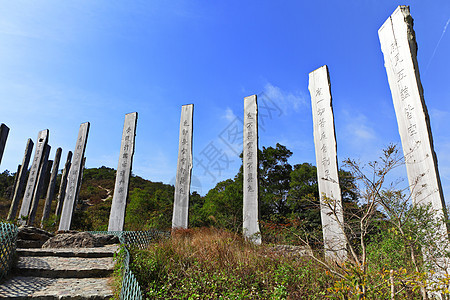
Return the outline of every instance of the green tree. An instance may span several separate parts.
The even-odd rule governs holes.
[[[279,216],[281,219],[289,213],[289,208],[286,201],[290,187],[292,167],[288,162],[288,158],[292,155],[292,152],[278,142],[275,147],[263,147],[262,151],[259,151],[259,181],[260,203],[260,219],[274,219],[274,216]]]
[[[288,203],[292,216],[302,221],[307,231],[318,230],[321,228],[319,193],[317,179],[317,171],[316,167],[308,163],[294,165],[294,169],[291,173],[290,190],[289,192]]]
[[[233,180],[229,179],[218,183],[214,188],[210,190],[204,198],[204,204],[200,211],[201,219],[197,220],[198,221],[192,225],[197,226],[209,226],[211,225],[236,231],[241,230],[242,223],[243,195],[243,181],[242,166]]]

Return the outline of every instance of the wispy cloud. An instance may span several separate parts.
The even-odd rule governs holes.
[[[306,94],[302,92],[290,92],[281,90],[279,87],[275,86],[270,83],[267,83],[264,88],[264,94],[272,101],[282,109],[283,113],[288,113],[293,110],[296,112],[299,112],[301,108],[308,107],[309,103],[307,100]]]
[[[349,111],[344,111],[344,114],[348,117],[344,118],[348,121],[345,126],[345,130],[346,134],[351,135],[355,138],[351,139],[363,144],[370,140],[376,140],[376,135],[375,130],[370,126],[369,119],[364,114],[360,113],[350,115]]]
[[[230,122],[234,121],[236,118],[236,116],[231,108],[227,107],[225,110],[224,115],[222,117],[226,120]]]

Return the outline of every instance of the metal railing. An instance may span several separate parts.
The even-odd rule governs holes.
[[[0,280],[2,280],[8,273],[12,266],[13,261],[16,249],[16,245],[18,232],[18,228],[14,224],[6,223],[0,223]]]
[[[123,275],[122,284],[120,294],[120,299],[129,300],[140,300],[143,298],[141,289],[138,282],[130,269],[130,254],[127,247],[132,246],[142,249],[147,248],[149,244],[161,238],[170,236],[170,232],[155,230],[151,230],[147,231],[88,231],[92,234],[103,234],[114,235],[118,237],[120,242],[124,246]]]

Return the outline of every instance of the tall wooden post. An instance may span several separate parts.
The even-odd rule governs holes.
[[[172,223],[172,229],[184,229],[188,228],[188,218],[189,202],[190,188],[192,164],[192,146],[193,124],[193,111],[194,107],[193,103],[188,105],[183,105],[182,108],[180,123],[179,146],[177,168],[175,188],[174,199],[174,203]]]
[[[320,205],[323,237],[325,252],[325,257],[335,261],[342,262],[347,259],[347,245],[344,232],[344,223],[342,202],[338,174],[337,151],[331,93],[328,68],[325,65],[309,74],[309,89],[311,97],[313,119],[314,137],[318,184],[320,196]]]
[[[129,184],[131,174],[133,158],[135,146],[135,140],[137,120],[137,112],[126,114],[124,123],[119,160],[116,176],[114,192],[110,214],[108,231],[123,231]]]
[[[75,149],[74,152],[74,157],[72,165],[70,169],[66,191],[59,228],[60,231],[70,230],[70,227],[72,219],[74,206],[79,185],[80,174],[82,170],[82,166],[87,140],[89,131],[90,123],[86,122],[81,124],[80,127]]]
[[[32,140],[28,139],[23,159],[22,164],[18,177],[18,182],[15,187],[11,205],[9,213],[7,218],[10,222],[15,219],[19,205],[21,196],[23,191],[28,171],[28,167],[31,156],[32,151],[34,144]]]
[[[255,94],[244,98],[244,120],[243,143],[243,234],[245,238],[257,245],[261,244],[261,236],[259,227],[258,214],[259,189],[258,180],[258,115],[257,98]]]

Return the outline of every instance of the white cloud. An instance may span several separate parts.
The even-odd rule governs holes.
[[[364,114],[360,113],[352,113],[352,116],[348,111],[344,111],[344,115],[346,115],[345,120],[347,120],[347,124],[345,126],[345,130],[347,135],[353,136],[352,140],[357,141],[360,143],[365,143],[370,140],[376,140],[376,135],[375,131],[372,127],[368,119]]]
[[[223,118],[230,122],[236,119],[236,116],[231,108],[227,107],[223,116]]]
[[[282,113],[288,113],[293,110],[298,113],[302,107],[310,107],[307,100],[307,96],[302,92],[289,92],[281,90],[279,87],[275,86],[270,83],[267,83],[264,88],[264,94],[275,104],[284,112]]]

